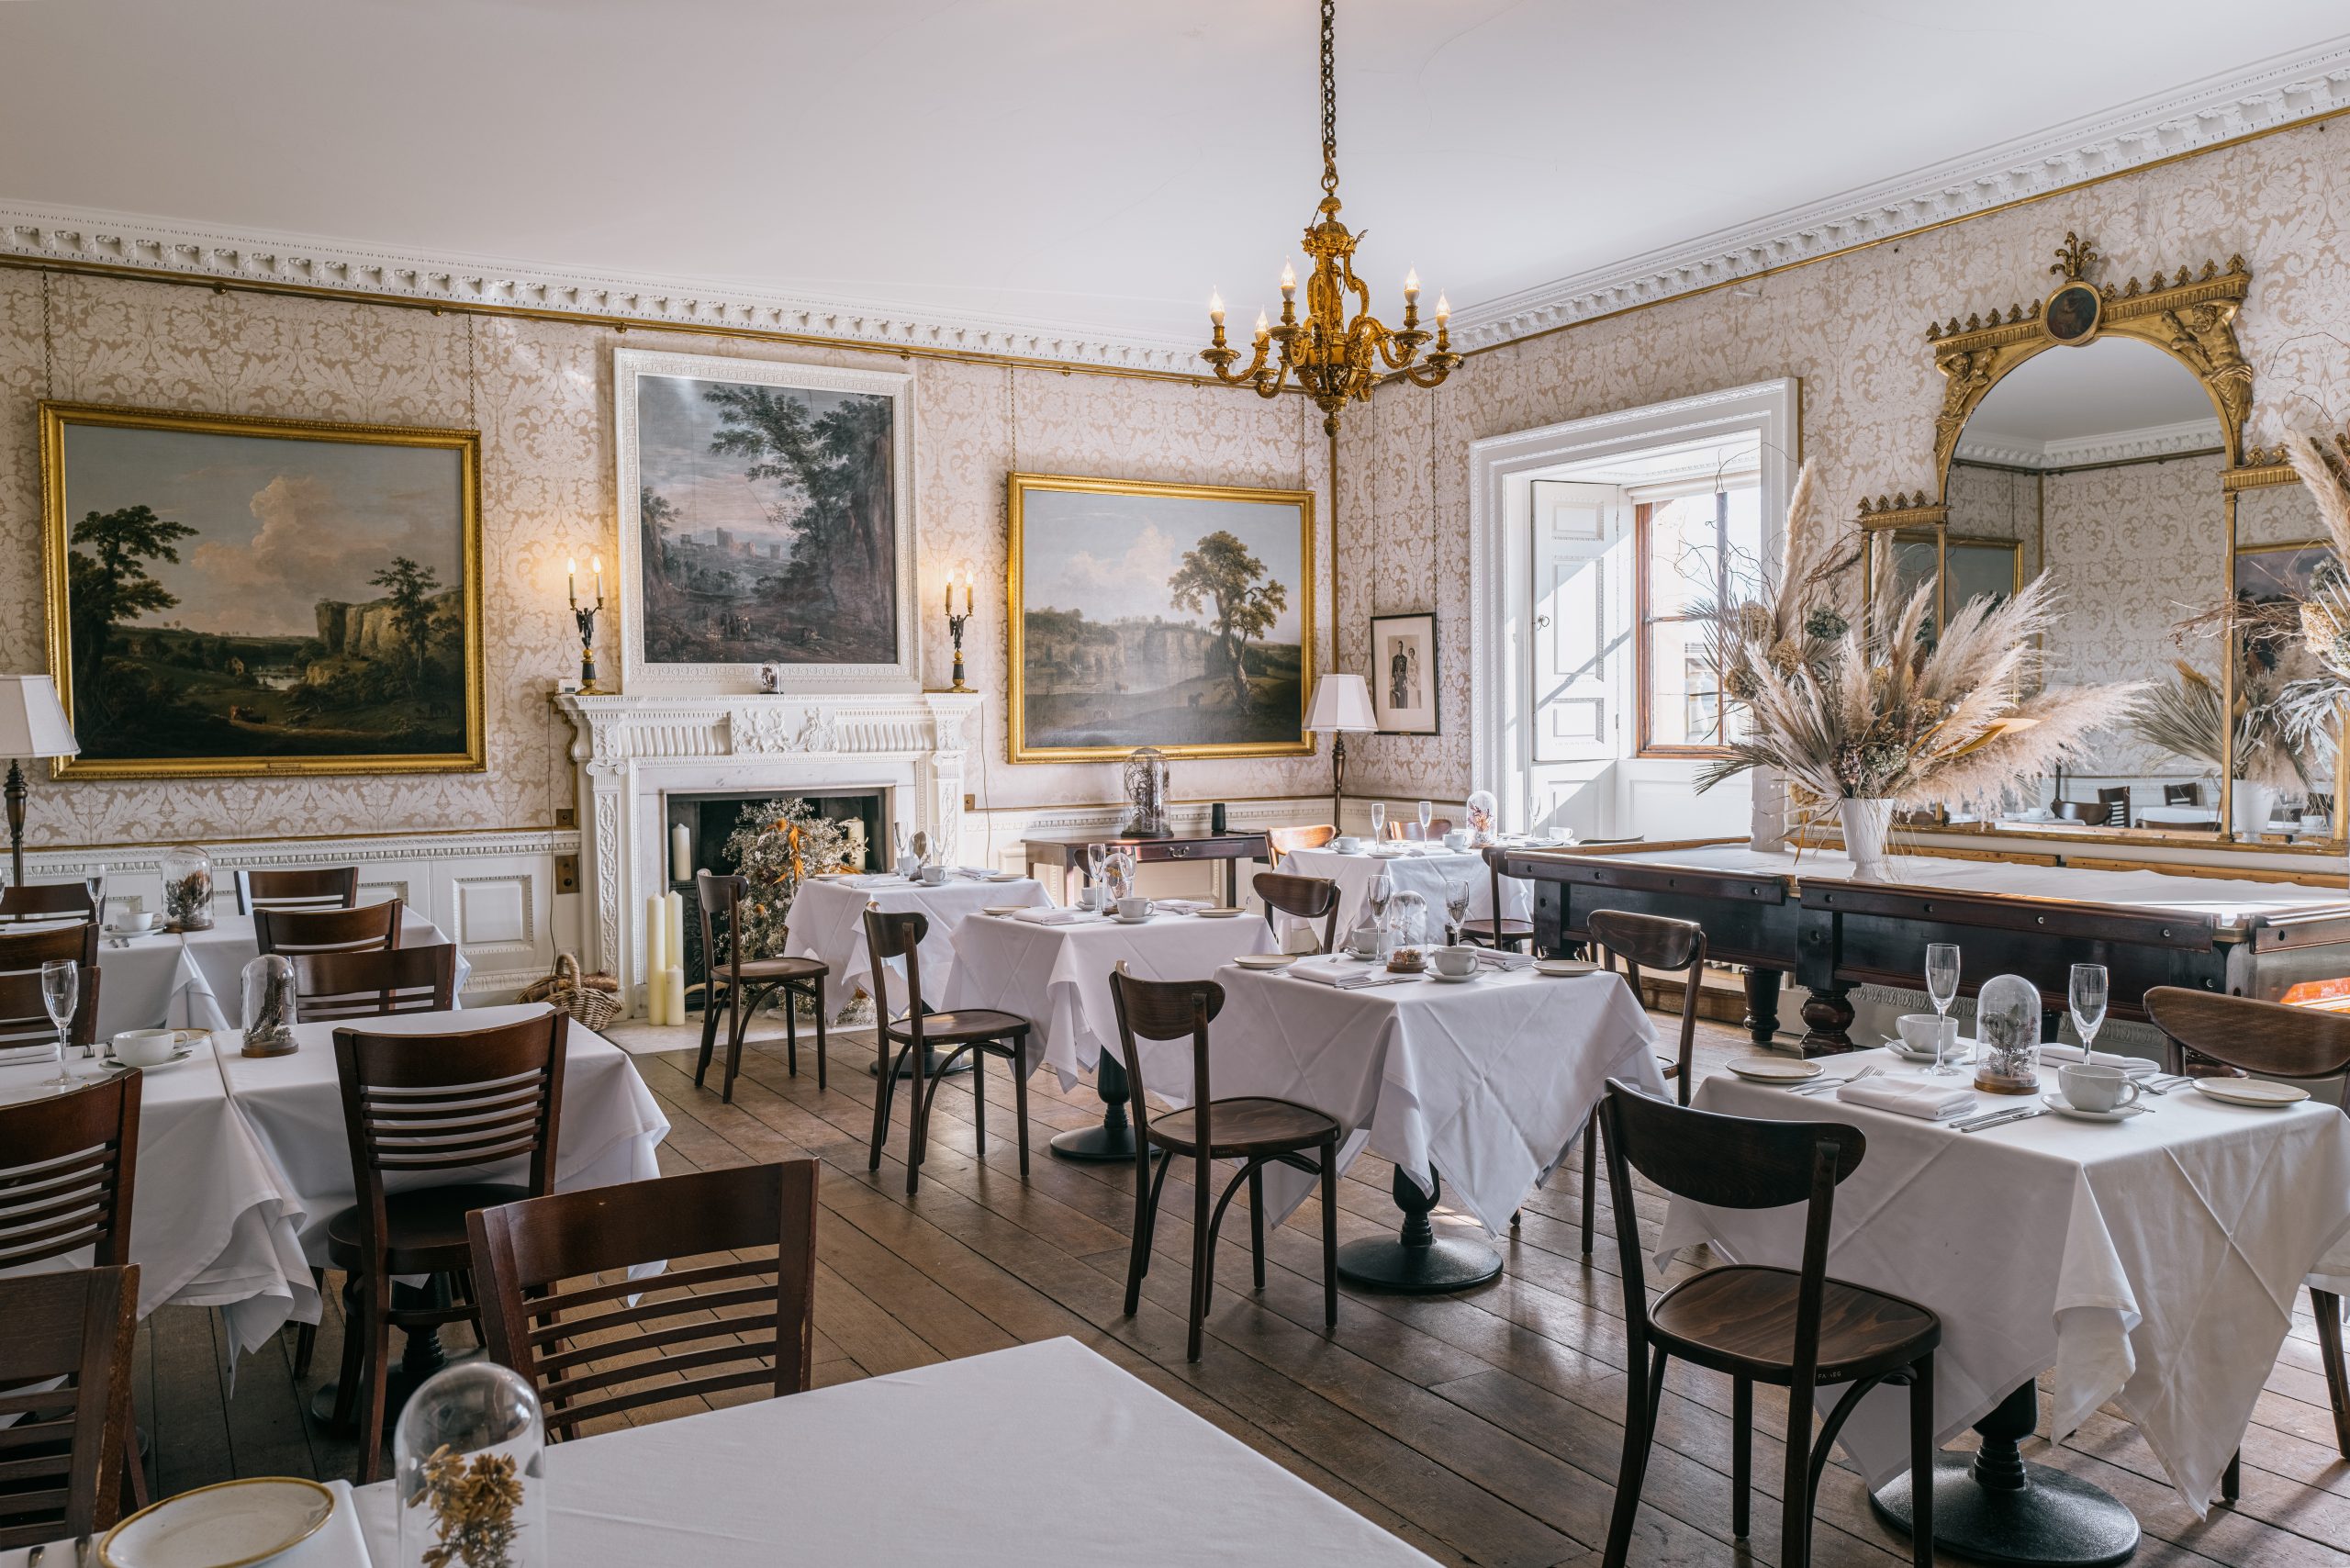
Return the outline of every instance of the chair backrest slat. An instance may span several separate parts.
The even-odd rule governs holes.
[[[44,962],[67,958],[81,963],[86,970],[97,965],[98,930],[93,922],[31,931],[11,931],[0,928],[0,973],[38,972]]]
[[[0,893],[0,922],[14,923],[67,918],[95,922],[96,907],[84,885],[78,881],[71,883],[21,884],[8,887]]]
[[[0,1429],[0,1551],[90,1536],[111,1527],[119,1514],[119,1473],[129,1428],[132,1340],[136,1331],[139,1269],[131,1264],[0,1278],[0,1388],[21,1390],[29,1384],[56,1383],[56,1386],[0,1396],[0,1416],[31,1416]]]
[[[1660,973],[1681,972],[1684,988],[1676,1056],[1678,1103],[1688,1105],[1693,1087],[1695,1034],[1707,946],[1705,930],[1697,923],[1631,912],[1602,910],[1591,913],[1585,928],[1601,951],[1606,967],[1612,972],[1619,957],[1625,961],[1628,980],[1637,994],[1641,966]]]
[[[39,971],[0,972],[0,1049],[55,1041],[58,1033],[44,1003]],[[68,1025],[65,1043],[75,1049],[94,1045],[103,971],[94,965],[78,965],[76,1007]]]
[[[402,903],[396,900],[349,909],[258,909],[252,914],[259,953],[292,955],[393,949],[399,946]]]
[[[445,943],[418,947],[306,953],[294,956],[297,1013],[302,1021],[314,1022],[416,1012],[450,1011],[453,999],[455,946]]]
[[[870,980],[878,1026],[887,1026],[892,1020],[887,958],[903,958],[909,1000],[907,1024],[917,1040],[921,1036],[923,995],[919,948],[928,931],[928,918],[919,912],[887,913],[869,907],[863,915],[870,962]]]
[[[252,913],[263,909],[290,910],[349,910],[356,907],[359,884],[357,866],[268,869],[237,869],[236,881],[240,912]]]
[[[2230,1068],[2264,1078],[2300,1081],[2318,1097],[2344,1105],[2345,1079],[2350,1079],[2350,1017],[2333,1013],[2177,987],[2157,987],[2145,991],[2143,1002],[2148,1016],[2174,1046]],[[2176,1058],[2165,1065],[2177,1070],[2185,1064]]]
[[[1327,952],[1334,949],[1339,896],[1337,883],[1332,879],[1277,872],[1258,873],[1252,880],[1253,889],[1265,904],[1267,923],[1271,925],[1276,910],[1305,922],[1321,921],[1323,924],[1318,951]]]
[[[467,1219],[482,1294],[484,1330],[491,1356],[530,1380],[540,1394],[552,1437],[569,1439],[582,1426],[650,1405],[755,1387],[778,1396],[803,1391],[811,1383],[817,1163],[806,1159],[711,1170],[543,1197],[475,1212]],[[625,1270],[666,1259],[685,1264],[655,1279],[627,1281]]]
[[[112,1265],[128,1262],[143,1076],[134,1070],[104,1079],[55,1096],[0,1107],[0,1273],[93,1248],[96,1264]]]

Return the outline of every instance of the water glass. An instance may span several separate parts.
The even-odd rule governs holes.
[[[1102,877],[1107,852],[1105,845],[1099,843],[1091,843],[1085,846],[1085,859],[1091,883],[1098,884]]]
[[[2076,964],[2071,967],[2068,989],[2068,1001],[2071,1019],[2085,1053],[2085,1061],[2093,1048],[2093,1042],[2106,1017],[2109,999],[2109,975],[2105,966],[2095,964]]]
[[[77,1006],[79,965],[72,959],[51,959],[42,963],[39,978],[43,1005],[57,1033],[60,1053],[60,1074],[47,1082],[55,1087],[72,1087],[78,1081],[68,1068],[66,1056],[70,1027]]]
[[[92,902],[95,920],[102,928],[106,923],[106,883],[107,874],[103,867],[86,871],[83,879],[86,892]]]
[[[1446,908],[1449,930],[1449,934],[1450,944],[1458,945],[1460,940],[1460,929],[1472,900],[1472,888],[1468,879],[1464,878],[1448,880],[1446,890]]]
[[[1389,902],[1394,892],[1393,883],[1386,872],[1382,869],[1372,879],[1366,890],[1365,905],[1368,915],[1374,924],[1382,923]]]
[[[1432,820],[1432,801],[1422,800],[1416,802],[1416,813],[1420,838],[1424,840],[1427,837],[1427,831]]]
[[[1387,814],[1385,803],[1382,801],[1373,801],[1370,808],[1371,836],[1374,843],[1383,839]]]
[[[1933,1076],[1956,1076],[1957,1069],[1944,1062],[1941,1054],[1944,1031],[1940,1025],[1958,993],[1961,969],[1960,949],[1955,944],[1930,944],[1926,949],[1925,974],[1928,994],[1937,1013],[1936,1059],[1928,1071]]]

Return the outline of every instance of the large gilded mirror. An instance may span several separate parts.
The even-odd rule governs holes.
[[[2068,234],[2049,299],[1936,326],[1929,336],[1946,394],[1934,435],[1939,493],[1863,502],[1874,591],[1906,595],[1929,586],[1937,626],[1974,599],[2009,595],[2045,570],[2065,610],[2042,649],[2044,679],[2056,686],[2144,681],[2148,692],[2092,738],[2080,759],[1975,819],[1929,812],[1953,829],[2033,836],[2112,835],[2175,843],[2340,846],[2341,761],[2331,740],[2288,737],[2274,709],[2286,686],[2314,672],[2292,628],[2299,600],[2329,554],[2312,501],[2262,453],[2247,467],[2242,441],[2253,388],[2232,327],[2250,279],[2241,260],[2120,285],[2095,281],[2095,248]]]

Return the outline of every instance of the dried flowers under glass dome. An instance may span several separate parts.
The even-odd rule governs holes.
[[[426,1380],[410,1397],[396,1424],[395,1460],[400,1568],[543,1568],[548,1562],[543,1472],[544,1440],[541,1404],[527,1379],[487,1360],[451,1366]]]
[[[1427,901],[1420,893],[1407,890],[1394,892],[1388,902],[1382,919],[1381,947],[1391,971],[1418,974],[1426,969],[1428,924]]]
[[[1986,1092],[2024,1095],[2037,1092],[2042,1014],[2038,989],[2018,975],[1998,975],[1983,984],[1976,1000],[1976,1033],[1980,1046],[1974,1087]]]
[[[1113,848],[1104,857],[1101,876],[1105,904],[1114,904],[1117,901],[1135,895],[1139,867],[1133,854],[1125,848]]]
[[[295,975],[291,961],[280,953],[263,954],[249,961],[241,971],[242,1017],[246,1020],[241,1053],[248,1057],[265,1057],[290,1054],[298,1047],[293,1029],[297,1020]]]
[[[1497,819],[1497,801],[1492,791],[1480,790],[1470,794],[1465,801],[1465,822],[1473,845],[1482,846],[1494,843]]]
[[[214,872],[212,861],[205,850],[190,844],[169,848],[160,858],[164,921],[169,928],[181,931],[207,930],[213,925],[212,909]]]
[[[1158,838],[1170,835],[1168,815],[1169,777],[1166,755],[1153,746],[1136,748],[1124,764],[1124,787],[1128,807],[1128,816],[1119,831],[1121,837]]]

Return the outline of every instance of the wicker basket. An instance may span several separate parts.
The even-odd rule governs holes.
[[[583,973],[576,955],[565,952],[558,954],[554,973],[522,991],[517,999],[523,1002],[543,1001],[589,1029],[600,1030],[621,1013],[618,980],[609,975]]]

